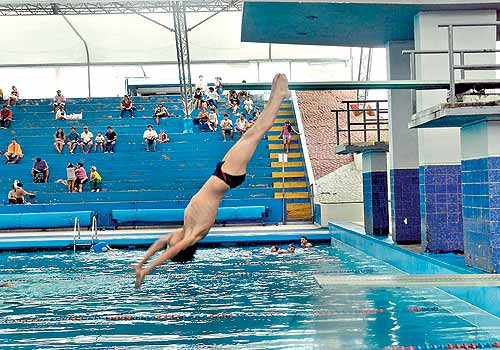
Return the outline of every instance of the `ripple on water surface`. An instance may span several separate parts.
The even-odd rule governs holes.
[[[298,249],[295,254],[275,256],[260,247],[199,249],[195,261],[187,264],[168,264],[146,279],[143,289],[136,292],[131,267],[142,255],[144,251],[115,251],[107,254],[73,253],[0,253],[0,279],[16,281],[14,288],[0,290],[0,349],[224,349],[380,349],[393,345],[419,345],[491,341],[491,335],[467,322],[452,312],[457,300],[433,289],[376,289],[347,287],[323,290],[314,282],[314,274],[367,274],[396,273],[393,269],[377,260],[357,252],[333,247],[322,246],[306,250]]]

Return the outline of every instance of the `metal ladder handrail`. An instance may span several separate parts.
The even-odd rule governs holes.
[[[97,216],[95,215],[92,216],[91,231],[91,245],[94,245],[94,241],[98,241],[98,231],[97,220]]]
[[[73,243],[74,241],[73,248],[75,254],[76,252],[77,240],[80,240],[81,236],[81,232],[80,221],[79,217],[75,217],[74,221],[73,236]]]

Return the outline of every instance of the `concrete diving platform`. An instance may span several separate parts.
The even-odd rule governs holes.
[[[466,125],[484,121],[496,121],[500,120],[500,96],[499,100],[487,102],[468,102],[446,103],[439,104],[419,112],[413,115],[411,120],[408,124],[409,128],[432,128],[455,127],[462,127]]]
[[[343,144],[336,146],[335,153],[344,155],[356,153],[375,152],[389,152],[389,144],[386,142],[363,142],[359,143]]]

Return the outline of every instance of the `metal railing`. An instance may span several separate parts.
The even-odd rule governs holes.
[[[376,133],[375,141],[380,142],[384,141],[382,138],[382,132],[388,131],[388,127],[384,127],[384,125],[388,125],[388,100],[349,100],[347,101],[341,101],[346,105],[346,109],[333,109],[330,111],[335,113],[336,127],[336,141],[338,146],[340,143],[341,133],[347,132],[347,145],[352,145],[352,135],[355,133],[362,133],[363,137],[363,142],[367,142],[373,139],[368,136],[372,133]],[[346,113],[346,129],[340,128],[340,114]],[[358,108],[359,105],[363,105],[363,108]],[[355,118],[361,120],[352,120]],[[354,115],[356,112],[358,115]]]
[[[81,237],[81,230],[79,217],[75,217],[74,221],[73,236],[73,247],[74,253],[76,253],[77,243],[78,239],[79,241]]]
[[[460,79],[465,80],[465,72],[473,70],[500,70],[500,64],[465,64],[465,54],[491,54],[500,52],[500,49],[468,49],[456,50],[454,47],[454,29],[458,27],[496,27],[500,25],[500,22],[494,22],[490,23],[460,24],[442,24],[437,26],[440,28],[447,28],[447,32],[448,50],[405,50],[401,53],[410,55],[410,76],[411,80],[416,80],[416,55],[429,55],[446,54],[448,55],[449,77],[449,102],[453,103],[457,101],[456,84],[455,71],[460,70]],[[455,55],[459,55],[459,65],[455,64]]]

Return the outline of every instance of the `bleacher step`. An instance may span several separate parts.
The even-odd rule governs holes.
[[[274,168],[282,168],[284,164],[285,169],[286,168],[291,167],[302,167],[304,166],[304,162],[300,161],[294,161],[290,162],[284,162],[286,163],[278,162],[271,162],[271,167]]]
[[[305,177],[305,173],[304,171],[300,171],[288,172],[285,171],[284,173],[282,172],[272,172],[272,177],[275,178],[283,178],[281,177],[290,178],[301,178]]]
[[[278,189],[280,189],[284,187],[287,188],[307,188],[307,182],[297,181],[291,181],[289,182],[274,182],[273,184],[273,188]]]
[[[284,196],[286,199],[300,199],[309,198],[309,193],[307,192],[286,192],[285,191]],[[278,192],[274,194],[274,198],[277,199],[281,199],[283,198],[283,194],[282,192]]]
[[[279,143],[275,144],[269,144],[268,147],[269,150],[283,150],[283,144]],[[291,144],[289,148],[292,149],[296,150],[300,148],[298,144]]]

